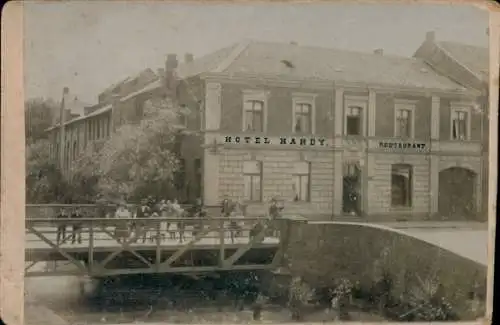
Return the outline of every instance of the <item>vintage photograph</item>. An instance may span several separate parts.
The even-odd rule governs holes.
[[[26,167],[25,278],[25,324],[102,324],[291,323],[348,321],[387,322],[469,321],[485,318],[488,262],[489,104],[489,11],[470,4],[338,3],[217,3],[75,1],[42,3],[34,1],[24,3],[24,54]]]

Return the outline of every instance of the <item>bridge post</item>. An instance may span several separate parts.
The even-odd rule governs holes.
[[[161,246],[161,241],[162,239],[161,234],[162,236],[161,229],[161,222],[156,222],[155,225],[155,233],[156,231],[155,237],[156,243],[155,262],[155,266],[156,272],[160,272],[161,260],[161,251],[162,253]]]
[[[94,224],[91,220],[88,225],[89,237],[89,244],[88,259],[88,263],[87,267],[90,275],[91,274],[92,274],[94,270],[93,266],[94,264]]]
[[[223,267],[225,260],[225,237],[224,220],[220,219],[222,220],[217,221],[219,222],[219,240],[220,244],[219,251],[219,266]]]

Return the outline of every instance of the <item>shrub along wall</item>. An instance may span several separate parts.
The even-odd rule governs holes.
[[[471,293],[474,292],[484,301],[486,294],[486,267],[475,262],[433,245],[391,229],[365,224],[333,223],[310,223],[298,221],[286,222],[289,226],[283,262],[289,269],[292,276],[299,275],[306,281],[316,288],[333,286],[336,280],[347,279],[365,288],[369,288],[385,274],[393,281],[391,296],[398,298],[417,287],[425,291],[427,285],[440,284],[442,294],[463,320],[472,318],[469,306]]]

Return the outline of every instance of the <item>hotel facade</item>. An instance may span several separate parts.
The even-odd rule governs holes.
[[[167,61],[164,81],[155,80],[145,86],[144,99],[152,94],[172,96],[180,106],[187,107],[190,114],[181,117],[185,127],[180,144],[180,154],[185,174],[185,187],[182,191],[187,202],[201,195],[206,205],[218,205],[224,197],[246,203],[248,214],[264,214],[271,198],[276,197],[284,201],[286,213],[303,215],[310,218],[327,219],[340,217],[395,220],[450,219],[485,220],[486,214],[483,208],[484,174],[484,108],[480,104],[481,91],[463,85],[436,71],[421,58],[404,58],[385,55],[380,49],[370,54],[286,44],[245,41],[193,61],[191,56],[179,65],[172,54]],[[116,100],[104,116],[112,122],[122,109]],[[130,110],[141,106],[137,102]]]

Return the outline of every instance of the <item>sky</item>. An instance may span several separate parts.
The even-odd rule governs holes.
[[[154,70],[163,67],[167,53],[177,53],[179,61],[183,59],[185,53],[193,53],[196,58],[245,39],[282,42],[296,42],[300,45],[316,46],[370,52],[377,48],[384,48],[384,53],[403,56],[412,56],[424,39],[427,31],[435,31],[437,40],[446,40],[487,47],[488,12],[470,5],[442,4],[362,4],[356,3],[264,4],[218,4],[147,2],[133,2],[70,1],[48,3],[26,2],[24,24],[25,46],[24,56],[25,98],[43,97],[60,100],[63,87],[67,87],[81,100],[90,104],[97,103],[97,94],[112,84],[149,67]]]

